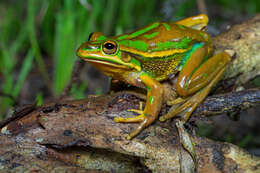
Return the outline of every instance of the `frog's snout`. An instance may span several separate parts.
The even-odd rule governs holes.
[[[81,56],[83,52],[85,47],[86,47],[86,43],[82,43],[84,44],[80,44],[82,45],[77,49],[76,54],[78,57],[82,57]]]
[[[85,43],[81,44],[81,46],[77,49],[76,54],[77,56],[82,57],[82,56],[87,54],[91,51],[100,49],[99,48],[99,47],[95,45],[92,45],[88,43]]]

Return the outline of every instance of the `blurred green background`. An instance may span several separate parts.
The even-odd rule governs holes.
[[[75,52],[81,43],[87,40],[90,33],[94,31],[100,31],[108,35],[120,34],[124,32],[132,31],[137,28],[148,24],[155,21],[173,21],[207,11],[210,19],[209,31],[213,36],[226,29],[226,27],[245,20],[253,16],[260,11],[260,1],[258,0],[190,0],[77,0],[25,0],[21,1],[15,0],[1,1],[0,3],[0,120],[11,115],[14,107],[24,104],[36,103],[39,105],[59,97],[70,82],[75,60],[77,59]],[[85,65],[78,74],[78,79],[72,83],[72,87],[69,92],[69,97],[77,99],[86,97],[88,93],[95,94],[100,94],[107,91],[109,80],[104,76],[88,65]],[[237,139],[231,134],[226,135],[223,140],[240,144],[243,139],[244,141],[240,146],[250,146],[248,141],[252,141],[254,135],[251,133]],[[212,131],[204,130],[202,126],[200,133],[206,135],[211,135]],[[257,145],[260,143],[258,138]]]

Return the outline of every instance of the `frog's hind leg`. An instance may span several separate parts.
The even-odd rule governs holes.
[[[207,15],[203,14],[199,14],[201,15],[194,16],[187,18],[174,22],[175,24],[179,24],[195,29],[199,30],[203,30],[207,25],[208,21],[208,19]]]
[[[230,56],[226,53],[220,53],[209,59],[197,68],[195,66],[195,72],[191,72],[191,78],[189,73],[184,72],[188,80],[186,81],[181,81],[184,83],[188,82],[187,86],[184,85],[183,91],[179,93],[181,93],[184,95],[189,96],[187,99],[182,100],[176,105],[171,108],[169,112],[165,115],[160,117],[160,121],[164,121],[173,117],[177,115],[181,115],[181,120],[177,120],[176,124],[182,145],[189,153],[192,157],[196,164],[196,158],[195,151],[192,140],[189,135],[186,131],[183,125],[189,118],[192,113],[208,94],[213,86],[219,81],[225,71],[227,65],[230,60]],[[188,64],[186,67],[188,66],[192,64],[192,61],[191,64]],[[191,94],[195,93],[194,95],[190,96]]]
[[[160,121],[164,121],[173,117],[179,114],[181,114],[184,122],[186,122],[189,118],[192,113],[195,109],[204,99],[207,96],[211,89],[221,78],[226,69],[227,65],[230,60],[230,56],[226,53],[224,52],[216,55],[210,58],[205,62],[201,65],[199,67],[192,75],[188,81],[184,81],[184,83],[188,82],[188,86],[183,85],[185,86],[181,89],[181,95],[188,96],[194,93],[196,93],[195,94],[191,96],[182,104],[176,108],[172,109],[166,114],[160,117]]]

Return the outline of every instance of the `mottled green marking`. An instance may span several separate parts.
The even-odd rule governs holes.
[[[152,91],[150,90],[152,89],[148,86],[146,86],[148,92]]]
[[[223,63],[220,59],[220,61],[218,61],[217,66],[223,65]]]
[[[157,47],[151,50],[154,51],[160,51],[170,49],[184,49],[188,48],[189,44],[191,41],[191,39],[187,37],[183,38],[181,41],[175,42],[168,41],[164,42],[158,42],[156,45]]]
[[[170,31],[170,25],[166,23],[163,23],[163,24],[167,31]]]
[[[212,65],[211,72],[215,71],[216,67],[214,65],[213,67]]]
[[[204,38],[202,39],[209,39],[208,35],[206,33],[200,32],[200,36]]]
[[[184,29],[185,27],[183,25],[178,24],[176,25],[180,28],[178,29]]]
[[[153,104],[154,98],[153,96],[150,96],[149,99],[150,104]]]
[[[106,36],[102,35],[100,35],[97,39],[98,41],[102,40],[106,40],[108,38]]]
[[[203,76],[204,80],[207,76],[207,73],[204,73]]]
[[[140,76],[145,76],[152,77],[152,75],[150,73],[142,71],[140,74]]]
[[[127,35],[123,35],[116,39],[118,40],[122,40],[126,38],[131,39],[139,36],[140,35],[144,34],[145,32],[150,31],[150,30],[155,28],[159,26],[159,23],[158,22],[154,23],[145,28],[138,30],[128,35],[126,34]]]
[[[121,44],[127,47],[132,47],[138,50],[146,52],[144,51],[147,51],[148,47],[147,43],[143,41],[139,40],[134,41],[130,40],[123,40],[119,42],[121,43],[119,44]]]
[[[202,47],[204,44],[205,43],[195,43],[192,48],[193,49],[188,50],[190,51],[188,52],[187,53],[182,59],[179,65],[179,70],[180,70],[184,67],[185,67],[186,64],[195,51],[197,51],[197,49]]]
[[[130,63],[136,65],[134,66],[139,66],[140,67],[141,66],[141,62],[135,59],[136,58],[131,58]]]
[[[151,34],[147,34],[143,36],[148,39],[149,39],[153,38],[159,34],[159,32],[155,32]]]
[[[200,31],[200,36],[203,38],[205,38],[204,34],[201,32]]]

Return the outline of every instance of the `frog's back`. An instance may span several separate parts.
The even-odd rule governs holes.
[[[173,23],[155,22],[140,29],[134,32],[127,34],[116,36],[115,38],[120,44],[120,50],[124,51],[129,52],[135,56],[141,61],[143,70],[150,73],[156,80],[160,81],[168,78],[169,74],[173,73],[177,68],[178,65],[187,52],[189,51],[196,42],[208,42],[209,36],[206,32],[198,30],[193,29],[185,26]]]
[[[190,28],[179,24],[171,23],[159,22],[155,22],[140,29],[134,32],[117,36],[115,38],[120,44],[120,49],[124,51],[131,52],[135,52],[139,55],[145,57],[150,58],[166,56],[171,55],[177,53],[182,53],[186,51],[196,42],[208,42],[210,36],[206,32]]]

